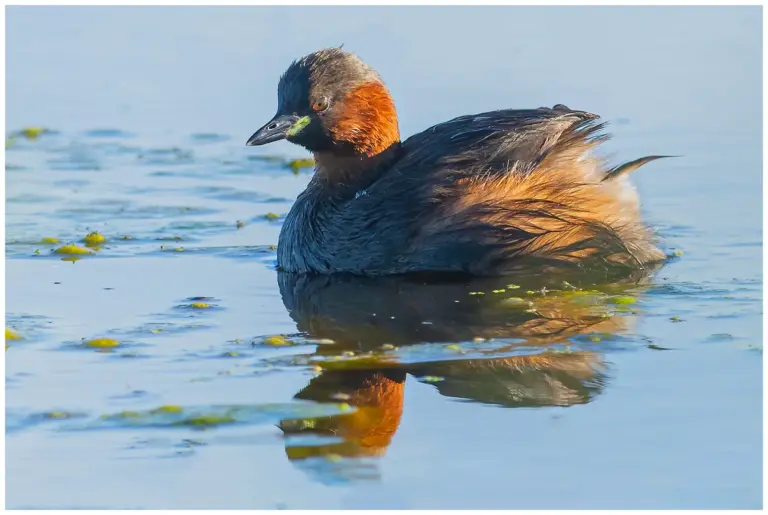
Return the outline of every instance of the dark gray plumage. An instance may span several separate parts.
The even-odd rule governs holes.
[[[612,169],[590,155],[590,150],[607,138],[597,115],[570,109],[560,103],[552,108],[494,111],[461,117],[436,125],[400,143],[395,110],[378,74],[353,55],[338,49],[317,52],[294,63],[279,81],[279,115],[305,116],[309,127],[296,136],[289,134],[288,139],[313,150],[317,164],[315,175],[286,218],[279,240],[278,262],[281,269],[301,273],[345,273],[380,275],[427,271],[462,272],[479,275],[508,274],[532,260],[544,266],[589,266],[642,268],[665,257],[653,242],[653,234],[640,221],[637,196],[622,175],[660,156],[649,156]],[[313,112],[307,107],[319,97],[331,100],[328,112]]]

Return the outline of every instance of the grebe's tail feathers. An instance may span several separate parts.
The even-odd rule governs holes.
[[[615,167],[608,171],[601,181],[606,181],[616,179],[616,178],[634,171],[644,165],[652,161],[663,158],[678,157],[680,156],[664,155],[653,155],[640,158]]]

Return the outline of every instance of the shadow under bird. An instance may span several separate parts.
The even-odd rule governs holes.
[[[559,105],[549,108],[514,110],[508,109],[458,117],[425,130],[401,142],[395,105],[379,74],[353,54],[334,47],[318,51],[293,62],[279,80],[277,114],[246,142],[250,147],[285,139],[314,153],[315,173],[289,212],[281,230],[277,254],[279,269],[295,273],[346,273],[375,276],[419,272],[443,272],[493,276],[510,274],[533,263],[545,270],[559,267],[643,269],[666,259],[649,228],[641,220],[638,196],[628,180],[628,173],[661,156],[647,156],[613,168],[589,152],[607,138],[596,115]]]

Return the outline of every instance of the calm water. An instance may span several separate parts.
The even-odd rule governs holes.
[[[50,130],[16,135],[6,148],[6,325],[24,338],[6,342],[6,506],[13,508],[752,508],[762,507],[761,12],[758,8],[287,8],[12,8],[7,9],[7,136],[31,126]],[[616,136],[605,148],[618,161],[653,153],[684,156],[650,164],[635,174],[648,221],[658,228],[668,252],[684,253],[658,273],[629,284],[601,285],[534,276],[427,286],[407,281],[297,281],[273,271],[281,219],[310,177],[311,169],[292,169],[288,162],[305,154],[285,143],[257,149],[243,147],[246,138],[274,113],[276,79],[292,59],[321,47],[344,44],[378,69],[390,86],[401,114],[401,129],[405,136],[453,116],[499,108],[560,104],[602,114]],[[108,240],[77,260],[51,251],[97,230]],[[112,338],[118,347],[96,349],[82,344],[94,338]]]

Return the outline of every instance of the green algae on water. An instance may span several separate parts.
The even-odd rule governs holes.
[[[315,163],[313,159],[309,158],[305,158],[301,159],[295,159],[288,162],[288,166],[292,170],[294,174],[298,175],[301,169],[314,167]]]
[[[29,140],[33,140],[37,139],[41,135],[46,133],[50,131],[42,127],[31,126],[23,129],[18,134],[23,136]]]
[[[142,416],[141,412],[126,410],[113,415],[108,415],[106,414],[99,417],[104,420],[126,419],[129,418],[141,418]]]
[[[621,305],[632,304],[636,303],[636,299],[634,297],[630,296],[616,296],[618,297],[613,297],[609,299],[609,302],[615,304]]]
[[[267,220],[272,221],[276,220],[280,218],[280,215],[277,214],[272,212],[269,212],[263,216],[267,219]]]
[[[175,405],[164,405],[150,411],[151,414],[170,413],[180,413],[184,410],[181,406]]]
[[[60,240],[56,238],[52,237],[45,237],[41,239],[40,244],[59,244]]]
[[[58,248],[55,252],[58,254],[75,255],[84,255],[93,253],[89,250],[72,243],[73,244],[68,244]]]
[[[43,414],[44,418],[56,420],[68,419],[73,417],[77,415],[67,412],[59,411],[55,411],[49,412]]]
[[[5,338],[6,342],[9,341],[21,340],[22,338],[18,333],[13,330],[9,328],[5,328]]]
[[[117,347],[121,344],[118,341],[110,338],[98,338],[83,342],[84,347],[100,349],[105,349]]]
[[[180,426],[189,426],[199,428],[210,427],[225,424],[234,423],[235,419],[229,415],[201,415],[190,417],[174,423],[173,425]]]
[[[211,307],[210,304],[203,302],[195,302],[191,304],[190,303],[190,307],[194,309],[207,309]]]
[[[291,345],[292,342],[281,335],[274,335],[268,337],[264,339],[262,343],[265,345],[274,346],[282,346]]]
[[[97,231],[95,231],[86,235],[83,239],[84,243],[92,245],[101,244],[107,241],[102,234]]]

